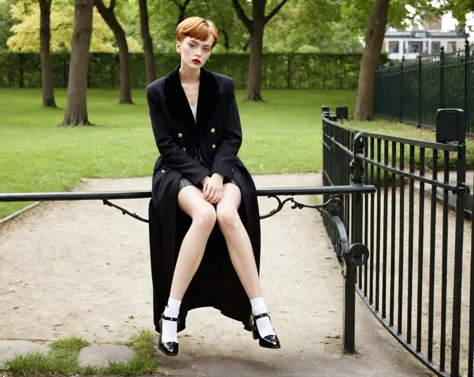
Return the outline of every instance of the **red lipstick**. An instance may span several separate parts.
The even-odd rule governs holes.
[[[196,64],[200,64],[202,62],[198,59],[193,59],[192,61]]]

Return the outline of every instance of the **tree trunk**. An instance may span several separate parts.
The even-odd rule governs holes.
[[[102,0],[94,0],[94,3],[102,17],[113,32],[116,39],[119,50],[120,68],[120,104],[133,104],[131,92],[131,88],[130,79],[131,73],[130,56],[125,33],[123,29],[120,25],[114,13],[114,7],[106,8]],[[115,2],[111,2],[113,5]]]
[[[89,125],[87,110],[87,87],[88,67],[89,51],[92,32],[93,6],[93,0],[75,0],[75,20],[72,41],[72,47],[70,63],[68,87],[68,96],[67,107],[64,119],[62,125]]]
[[[229,51],[230,47],[229,37],[227,31],[225,29],[221,29],[221,31],[224,37],[224,45],[227,52]]]
[[[389,5],[389,0],[375,0],[372,10],[372,14],[367,31],[366,38],[366,43],[361,62],[359,77],[357,98],[354,118],[357,120],[373,120],[374,84],[376,72],[380,57],[382,45],[386,27]]]
[[[154,59],[152,38],[151,38],[149,30],[149,19],[147,5],[147,0],[139,0],[140,14],[141,35],[144,45],[145,62],[146,68],[147,78],[147,82],[150,83],[156,80],[156,69]]]
[[[39,1],[41,13],[40,19],[40,57],[41,65],[42,87],[42,107],[50,107],[57,108],[54,97],[52,78],[53,77],[52,70],[52,64],[50,50],[51,31],[50,30],[50,22],[51,4],[52,0],[41,0]]]
[[[256,102],[263,101],[260,91],[261,85],[261,69],[263,45],[264,22],[263,18],[256,19],[254,15],[253,26],[253,30],[251,34],[251,46],[247,87],[245,101],[252,100]]]

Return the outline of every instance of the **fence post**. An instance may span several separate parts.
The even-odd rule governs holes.
[[[465,198],[469,191],[469,187],[465,184],[466,172],[466,160],[465,127],[466,121],[465,114],[461,113],[459,125],[461,131],[458,143],[457,179],[456,200],[456,217],[455,240],[454,263],[453,311],[452,328],[451,357],[451,377],[459,377],[461,325],[462,295],[463,250],[464,221],[465,207]]]
[[[469,80],[469,66],[470,52],[469,43],[468,39],[466,39],[465,44],[465,48],[464,77],[464,107],[466,127],[466,131],[472,132],[471,128],[469,112],[469,102],[468,98],[469,94],[468,86]]]
[[[440,62],[440,104],[439,108],[444,108],[444,67],[445,59],[444,46],[441,47]]]
[[[418,127],[421,127],[422,111],[422,60],[421,56],[418,56],[418,71],[419,69],[418,75],[419,91],[418,96],[419,116],[418,123]]]
[[[403,79],[404,63],[405,59],[403,55],[400,66],[400,72],[400,117],[399,121],[402,122],[403,114]]]
[[[355,298],[357,277],[356,268],[354,264],[344,261],[344,289],[343,332],[343,341],[344,351],[348,353],[355,353]],[[352,185],[362,185],[363,181],[364,169],[362,161],[357,159],[355,155],[364,153],[365,137],[360,132],[355,135],[353,142],[353,159],[350,164]],[[362,243],[363,205],[363,194],[352,194],[352,212],[351,219],[352,221],[351,244]]]

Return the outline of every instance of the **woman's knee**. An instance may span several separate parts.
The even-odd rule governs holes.
[[[239,214],[238,216],[238,211],[234,208],[230,206],[218,206],[216,212],[217,216],[217,220],[219,227],[223,230],[232,230],[236,229],[240,221]]]
[[[193,223],[200,227],[204,229],[212,229],[216,222],[216,211],[212,204],[207,203],[199,206],[194,212],[192,217]]]

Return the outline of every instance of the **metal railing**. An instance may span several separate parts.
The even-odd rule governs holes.
[[[474,105],[474,87],[473,78],[474,58],[471,53],[468,40],[466,42],[464,51],[459,51],[455,53],[445,53],[442,47],[440,55],[420,56],[413,60],[402,60],[400,64],[393,67],[385,68],[377,71],[375,80],[374,113],[378,116],[420,126],[436,127],[436,109],[441,108],[458,108],[465,109],[468,133],[474,133],[474,118],[470,110]]]
[[[362,132],[323,117],[323,176],[325,185],[338,185],[348,183],[347,161],[351,161],[353,183],[375,185],[377,193],[354,194],[352,199],[343,202],[343,221],[351,240],[362,241],[372,253],[369,262],[358,270],[357,291],[372,312],[397,340],[420,361],[439,376],[473,376],[474,322],[474,224],[465,227],[464,210],[468,189],[465,183],[466,172],[464,135],[454,144],[415,140]],[[449,202],[455,199],[454,213],[450,210]]]
[[[343,351],[350,353],[355,353],[355,287],[356,267],[362,265],[367,261],[368,255],[367,249],[361,242],[350,246],[344,225],[339,217],[341,206],[340,199],[347,195],[360,195],[375,192],[374,185],[353,185],[323,187],[266,188],[257,190],[257,196],[264,196],[278,200],[276,208],[266,214],[260,215],[260,219],[265,219],[279,213],[286,203],[292,203],[292,208],[311,208],[316,209],[322,214],[338,259],[343,269],[344,275],[344,284],[343,321]],[[136,219],[145,222],[149,221],[129,211],[124,208],[110,202],[110,200],[131,199],[151,199],[151,191],[129,191],[127,192],[66,192],[44,193],[0,193],[0,202],[60,201],[97,200],[102,200],[104,204],[121,210],[123,214],[131,216]],[[282,200],[278,196],[301,196],[304,195],[324,195],[326,199],[322,205],[309,205],[297,202],[293,197]]]

